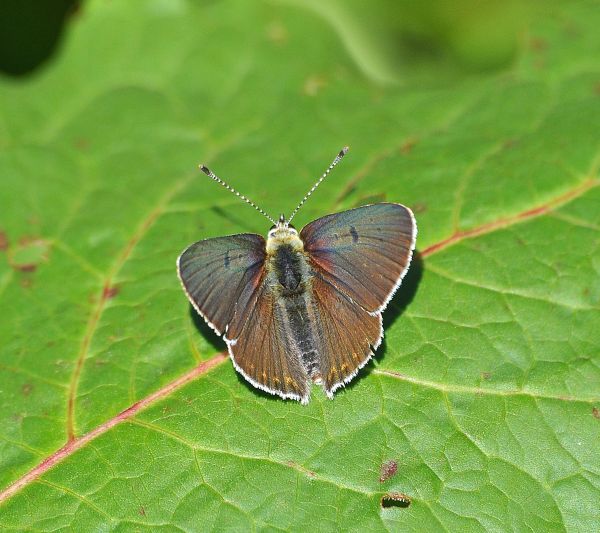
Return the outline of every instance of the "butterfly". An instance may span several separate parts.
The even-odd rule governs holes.
[[[417,234],[416,220],[410,209],[398,203],[377,203],[327,215],[311,222],[298,232],[290,223],[304,203],[348,151],[347,147],[342,150],[288,218],[281,215],[277,221],[202,165],[201,170],[268,218],[273,223],[266,240],[259,234],[245,233],[201,240],[187,247],[177,260],[177,270],[184,291],[195,310],[225,342],[235,369],[255,387],[283,398],[308,403],[313,382],[321,385],[330,399],[338,388],[348,383],[370,359],[383,339],[382,313],[400,284],[410,265]]]

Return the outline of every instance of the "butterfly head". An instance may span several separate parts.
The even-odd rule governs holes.
[[[296,214],[320,184],[348,151],[348,147],[344,147],[338,154],[328,168],[307,193],[288,218],[281,214],[277,222],[261,208],[247,197],[240,193],[217,176],[208,168],[204,165],[200,165],[200,170],[212,179],[224,187],[232,193],[254,208],[274,224],[269,231],[266,248],[269,254],[273,253],[278,247],[284,244],[291,246],[294,251],[303,251],[304,247],[298,232],[290,223]]]
[[[269,229],[266,248],[268,254],[272,253],[280,246],[284,244],[290,245],[295,251],[299,251],[303,250],[303,244],[296,229],[290,224],[283,214],[281,214],[277,223]]]

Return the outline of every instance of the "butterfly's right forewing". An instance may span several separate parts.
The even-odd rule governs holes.
[[[238,315],[245,314],[245,310],[254,305],[265,271],[265,241],[263,237],[255,234],[241,234],[203,240],[190,245],[181,255],[178,260],[178,273],[184,289],[192,305],[220,336]]]

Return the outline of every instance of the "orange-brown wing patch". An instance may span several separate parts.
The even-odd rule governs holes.
[[[245,320],[245,325],[237,337],[229,339],[229,331],[226,337],[232,359],[239,372],[253,385],[267,392],[307,403],[310,395],[310,381],[296,354],[292,339],[284,334],[282,327],[283,320],[279,315],[280,309],[275,303],[270,287],[267,283],[263,283],[259,290],[255,304]]]
[[[383,333],[380,314],[370,314],[339,291],[330,282],[316,274],[312,281],[312,294],[314,304],[312,318],[318,326],[318,337],[316,341],[320,357],[320,365],[322,385],[327,395],[331,397],[334,391],[352,379],[361,367],[366,364],[381,341]]]

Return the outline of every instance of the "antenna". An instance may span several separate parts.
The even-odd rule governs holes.
[[[250,205],[263,215],[273,223],[273,225],[277,225],[274,219],[247,197],[240,193],[217,176],[208,168],[204,165],[202,163],[199,167],[201,171],[218,183]]]
[[[328,175],[332,170],[346,154],[349,150],[349,147],[346,146],[339,152],[333,161],[324,173],[311,188],[298,205],[294,210],[291,215],[287,223],[289,224],[292,220],[298,211],[320,184]]]

